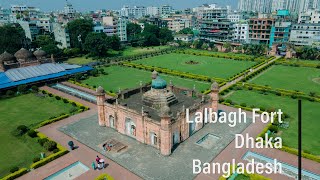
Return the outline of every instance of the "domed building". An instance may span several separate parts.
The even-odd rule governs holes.
[[[16,65],[16,61],[15,57],[11,54],[5,51],[5,52],[0,55],[0,70],[5,71],[6,67],[13,65]]]
[[[40,49],[37,50],[32,53],[32,52],[23,48],[22,48],[19,50],[13,55],[5,51],[5,52],[0,55],[0,69],[1,71],[5,71],[9,69],[17,68],[21,67],[32,66],[41,64],[54,62],[53,56],[52,58],[47,58],[47,53],[44,51]]]
[[[188,89],[174,86],[171,81],[168,86],[166,81],[160,77],[156,71],[152,71],[152,81],[151,85],[141,86],[137,88],[124,91],[120,91],[116,100],[111,102],[106,100],[105,92],[102,87],[97,88],[97,100],[99,125],[114,129],[121,133],[131,137],[142,143],[152,146],[158,149],[162,155],[170,155],[174,147],[191,136],[197,131],[205,126],[204,122],[199,123],[194,120],[196,112],[204,112],[204,108],[210,108],[217,113],[218,108],[219,92],[219,84],[213,83],[211,87],[211,92],[209,96],[197,93],[194,89]],[[190,115],[191,123],[186,122],[186,117]],[[188,115],[186,111],[188,108]]]

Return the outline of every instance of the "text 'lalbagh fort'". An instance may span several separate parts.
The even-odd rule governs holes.
[[[170,155],[173,148],[181,142],[187,139],[196,131],[204,127],[205,123],[187,123],[185,109],[188,108],[191,114],[202,111],[206,108],[212,108],[213,111],[217,112],[218,108],[219,92],[219,86],[215,81],[211,87],[211,92],[209,96],[206,96],[198,94],[194,90],[178,88],[171,83],[167,86],[166,81],[161,78],[155,70],[152,74],[152,80],[151,87],[147,86],[142,87],[122,93],[120,95],[116,101],[109,103],[106,99],[105,93],[102,87],[97,88],[97,100],[99,125],[115,129],[120,133],[124,134],[133,138],[142,143],[150,145],[160,150],[162,155]]]

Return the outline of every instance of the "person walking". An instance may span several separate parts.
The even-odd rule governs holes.
[[[100,161],[99,161],[103,169],[105,168],[105,163],[104,159],[100,159]]]

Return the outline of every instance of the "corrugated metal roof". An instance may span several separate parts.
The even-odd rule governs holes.
[[[6,72],[0,72],[0,89],[11,87],[38,81],[55,78],[67,75],[79,73],[88,71],[93,69],[92,67],[86,66],[71,65],[59,64],[54,64],[50,63],[48,64],[44,64],[36,66],[32,66],[28,67],[20,68],[13,69]],[[12,79],[9,78],[10,75]],[[14,70],[16,71],[11,71]],[[55,72],[57,73],[52,73]]]
[[[5,73],[10,80],[13,81],[18,81],[35,77],[47,75],[61,72],[69,69],[73,69],[81,67],[82,66],[75,65],[59,64],[48,63],[44,64],[40,64],[42,65],[24,67],[20,68],[10,69],[7,71]]]

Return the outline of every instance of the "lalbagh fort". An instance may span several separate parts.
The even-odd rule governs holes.
[[[162,155],[170,155],[173,147],[188,138],[197,130],[201,129],[206,124],[202,123],[187,123],[185,109],[189,107],[191,112],[200,111],[207,107],[211,107],[217,112],[219,96],[218,98],[219,86],[216,82],[212,84],[210,96],[200,95],[193,90],[177,88],[170,82],[168,86],[166,81],[160,77],[156,71],[152,71],[152,81],[151,86],[142,86],[133,90],[121,93],[120,98],[111,104],[106,101],[104,89],[101,86],[97,88],[97,97],[99,124],[100,126],[104,126],[115,129],[119,132],[128,136],[132,137],[138,141],[149,145],[159,149]]]

